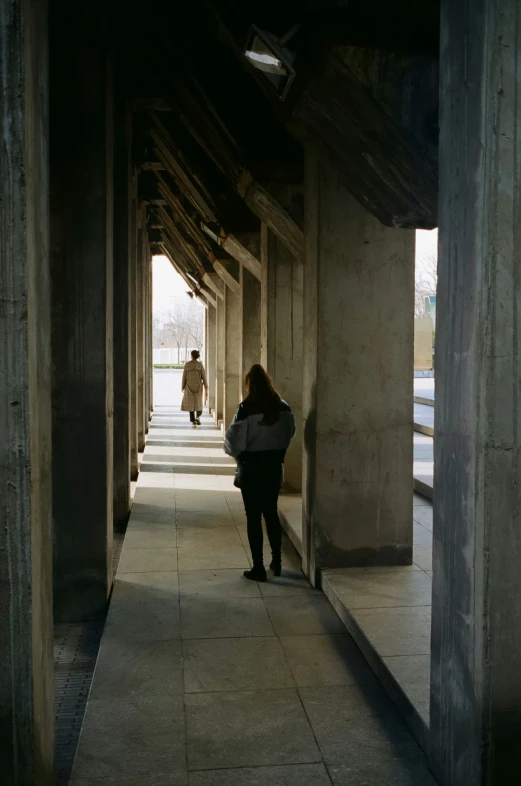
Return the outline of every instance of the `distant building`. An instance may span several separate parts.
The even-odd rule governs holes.
[[[430,295],[425,297],[425,315],[431,318],[435,329],[436,319],[436,295]]]

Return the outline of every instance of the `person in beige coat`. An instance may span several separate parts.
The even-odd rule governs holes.
[[[193,350],[191,353],[192,359],[185,364],[182,379],[182,387],[183,397],[181,407],[181,411],[188,411],[190,414],[190,420],[194,428],[201,425],[200,418],[203,407],[203,388],[205,392],[205,398],[208,394],[208,383],[204,366],[199,360],[200,354],[198,350]]]

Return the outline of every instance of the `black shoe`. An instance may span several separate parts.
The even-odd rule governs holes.
[[[270,564],[270,568],[276,577],[280,577],[281,575],[281,560],[279,560],[273,559],[271,563]]]
[[[267,576],[264,566],[255,566],[250,570],[243,572],[243,576],[247,579],[254,581],[262,582],[266,582]]]
[[[195,422],[197,426],[201,426],[201,422],[199,418],[196,418]]]

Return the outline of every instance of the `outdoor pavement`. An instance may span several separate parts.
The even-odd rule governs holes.
[[[301,572],[299,558],[287,540],[284,546],[284,576],[261,584],[246,581],[241,574],[250,564],[241,494],[233,487],[233,465],[222,452],[220,433],[208,415],[199,430],[190,429],[187,414],[179,412],[178,373],[155,374],[156,405],[102,641],[71,783],[75,786],[315,786],[434,786],[423,754],[325,596],[310,587]]]

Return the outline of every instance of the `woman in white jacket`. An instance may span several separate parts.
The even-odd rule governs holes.
[[[208,393],[208,383],[204,366],[199,360],[200,354],[198,350],[193,350],[191,353],[192,359],[185,364],[182,379],[182,387],[183,397],[181,407],[181,411],[188,411],[190,414],[190,420],[194,428],[201,425],[200,418],[203,408],[203,388],[207,397]]]
[[[272,554],[270,567],[276,577],[281,575],[281,527],[277,509],[278,499],[283,480],[283,467],[286,451],[295,433],[295,421],[289,405],[283,401],[273,386],[271,379],[261,365],[255,364],[246,377],[247,396],[238,409],[233,422],[226,431],[224,446],[225,452],[237,459],[237,469],[235,485],[241,489],[247,520],[247,532],[252,555],[253,569],[243,572],[246,579],[264,582],[267,577],[263,562],[263,544],[262,515],[264,517]]]

